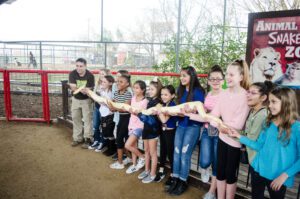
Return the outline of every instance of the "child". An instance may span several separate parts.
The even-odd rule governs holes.
[[[221,117],[225,125],[241,131],[244,126],[249,110],[247,103],[247,93],[246,91],[249,87],[249,71],[247,63],[243,60],[237,60],[227,66],[226,75],[226,80],[228,89],[220,93],[219,100],[212,110],[211,114],[217,117]],[[218,126],[220,132],[219,135],[217,155],[217,187],[218,199],[234,199],[238,174],[238,170],[240,158],[240,150],[241,146],[240,143],[229,137],[224,134],[228,132],[230,128],[219,128]],[[199,116],[194,117],[191,114],[191,119],[206,122],[210,122]],[[217,126],[213,121],[210,125]]]
[[[200,144],[200,150],[199,148],[200,154],[201,180],[206,183],[209,181],[209,172],[208,167],[212,164],[212,174],[211,185],[209,191],[204,195],[203,199],[216,199],[216,190],[217,186],[216,182],[217,164],[217,156],[218,134],[218,129],[206,123],[201,129]],[[208,88],[211,88],[211,92],[210,90],[205,98],[204,107],[208,112],[212,111],[220,99],[220,94],[222,91],[222,86],[224,82],[224,73],[219,65],[214,65],[208,74]]]
[[[123,169],[125,164],[126,165],[131,162],[130,158],[128,156],[123,162],[124,145],[128,137],[128,127],[130,116],[131,115],[127,112],[123,112],[123,110],[115,110],[119,112],[120,118],[119,122],[117,126],[116,142],[117,146],[117,152],[118,160],[114,163],[110,165],[110,168],[115,169]],[[118,89],[114,94],[113,100],[116,102],[121,103],[125,103],[130,104],[130,103],[132,96],[131,92],[128,91],[128,87],[130,86],[130,76],[128,75],[123,75],[117,78],[117,85]],[[113,107],[109,106],[111,110],[114,110]]]
[[[129,174],[133,173],[144,167],[145,161],[144,155],[141,153],[137,147],[137,143],[139,138],[141,137],[144,125],[134,113],[132,114],[131,114],[128,127],[129,131],[129,137],[125,144],[125,148],[131,152],[132,154],[132,160],[133,164],[126,170],[126,173]],[[146,91],[146,85],[144,81],[140,80],[139,80],[134,83],[133,87],[134,95],[132,98],[131,102],[131,106],[137,108],[142,109],[146,109],[147,107],[148,101],[145,97]],[[137,162],[137,157],[139,157],[139,159]]]
[[[113,114],[110,110],[106,104],[100,104],[99,112],[100,112],[101,117],[100,122],[101,120],[101,128],[102,134],[101,132],[102,139],[102,143],[108,143],[108,148],[107,153],[116,151],[115,144],[114,145],[115,140],[114,137],[113,132],[115,125],[113,121]],[[113,96],[112,91],[112,86],[114,82],[114,78],[110,75],[107,75],[102,78],[101,82],[101,86],[100,95],[101,96],[107,99],[112,100]],[[101,142],[95,151],[100,153],[103,149],[103,147],[101,147]]]
[[[259,137],[256,141],[240,135],[237,131],[233,130],[230,131],[230,135],[239,138],[240,142],[258,152],[251,163],[253,169],[252,180],[252,199],[263,199],[266,185],[267,187],[271,198],[282,199],[285,197],[286,187],[292,187],[295,174],[297,174],[300,170],[300,160],[299,156],[300,152],[300,122],[296,120],[299,119],[297,111],[297,101],[295,92],[289,88],[277,87],[269,93],[269,109],[270,111]]]
[[[173,180],[172,175],[173,167],[174,145],[175,133],[176,129],[177,117],[167,115],[163,113],[158,113],[159,118],[162,123],[162,133],[160,137],[160,166],[159,171],[154,181],[156,182],[160,182],[165,176],[166,172],[165,171],[165,166],[167,155],[169,160],[171,168],[171,174],[165,184],[165,188],[168,189],[171,184]],[[169,86],[164,86],[161,91],[161,97],[163,104],[163,106],[174,106],[177,104],[174,102],[175,94],[175,88],[171,85],[167,85]]]
[[[157,116],[152,116],[154,115],[148,116],[144,115],[141,113],[139,113],[138,116],[141,121],[144,122],[144,128],[142,133],[142,137],[144,142],[145,158],[145,169],[138,177],[138,179],[141,179],[143,183],[150,183],[155,179],[156,175],[156,171],[158,159],[157,154],[157,143],[160,132],[161,126],[161,124]],[[156,106],[159,102],[160,104],[160,93],[162,86],[161,81],[160,83],[159,79],[154,79],[154,80],[150,82],[149,89],[149,95],[150,99],[147,106],[147,109]],[[151,163],[151,168],[150,165],[150,161]]]
[[[266,81],[264,83],[260,82],[253,83],[250,87],[247,93],[247,103],[250,108],[250,112],[246,121],[245,129],[244,133],[243,130],[241,133],[248,137],[249,139],[253,140],[257,140],[258,137],[261,131],[266,118],[267,118],[268,112],[267,108],[268,98],[269,92],[272,90],[273,86],[272,82]],[[251,164],[256,154],[256,151],[251,149],[252,148],[247,147],[248,162]],[[250,171],[252,170],[251,168]]]
[[[189,174],[191,163],[191,159],[192,153],[195,147],[199,137],[200,128],[202,124],[200,122],[192,121],[187,116],[179,118],[178,126],[176,130],[174,146],[173,175],[174,180],[167,192],[173,195],[181,195],[187,188],[187,179]],[[191,65],[182,69],[180,73],[180,85],[178,89],[178,104],[195,101],[204,101],[204,90],[200,84],[195,70]]]
[[[94,142],[87,148],[90,149],[96,149],[96,152],[98,152],[102,150],[106,145],[108,143],[104,142],[103,135],[100,131],[100,121],[101,115],[99,111],[100,106],[96,101],[93,113],[93,124],[94,138]],[[94,90],[97,95],[101,95],[101,84],[102,80],[106,75],[110,75],[110,71],[107,69],[102,69],[100,70],[99,71],[99,77],[96,81]]]
[[[116,78],[118,78],[123,75],[128,76],[130,76],[129,72],[126,70],[118,70],[116,76]],[[120,118],[119,112],[114,112],[114,119],[113,121],[115,122],[116,126],[118,125]],[[117,85],[117,83],[115,83],[114,85],[113,83],[112,92],[114,93],[118,90]],[[117,153],[115,153],[112,157],[112,158],[115,162],[118,158]],[[132,95],[132,91],[130,83],[129,86],[128,85],[127,89]],[[116,133],[117,129],[116,127],[114,130],[115,137],[117,133],[117,131]],[[127,157],[125,156],[124,155],[123,160]]]

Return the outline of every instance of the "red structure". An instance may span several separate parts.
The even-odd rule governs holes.
[[[68,74],[71,72],[69,71],[52,71],[46,70],[48,71],[40,70],[6,70],[0,69],[0,73],[3,73],[4,93],[5,113],[7,122],[8,121],[13,121],[36,122],[43,122],[50,123],[51,120],[50,115],[49,97],[48,82],[48,74]],[[39,74],[41,77],[41,84],[43,112],[43,118],[21,118],[15,117],[12,113],[11,93],[10,86],[10,74],[13,73],[26,73]],[[144,72],[130,72],[131,75],[148,76],[171,76],[169,77],[179,76],[179,74],[175,73],[166,73]],[[202,78],[208,76],[205,74],[199,74],[198,77]],[[93,74],[97,74],[99,72],[93,71]],[[116,74],[116,72],[112,72],[112,74]]]

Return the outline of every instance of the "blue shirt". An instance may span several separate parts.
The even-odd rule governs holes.
[[[176,124],[178,120],[178,117],[174,116],[172,116],[167,120],[166,124],[165,122],[167,128],[176,128]],[[171,101],[168,105],[168,107],[175,106],[176,106],[176,103],[173,101]],[[163,105],[166,106],[166,104]]]
[[[195,121],[188,119],[190,118],[186,116],[184,117],[179,117],[179,120],[178,125],[184,127],[197,125],[198,126],[203,124],[200,122]],[[194,89],[193,93],[193,97],[191,101],[201,101],[203,104],[204,100],[204,93],[199,89]],[[183,94],[183,95],[180,100],[180,104],[188,102],[187,101],[188,92],[186,89]]]
[[[241,135],[240,142],[253,149],[257,151],[257,154],[251,164],[255,171],[259,173],[261,176],[270,180],[273,180],[278,177],[285,172],[290,177],[283,183],[288,187],[293,187],[294,175],[300,171],[300,122],[297,121],[292,124],[291,129],[291,133],[289,142],[282,141],[282,139],[278,139],[278,133],[279,135],[278,127],[272,122],[269,127],[265,127],[260,134],[258,140],[254,141],[244,136]],[[283,132],[282,137],[285,138],[285,132]]]

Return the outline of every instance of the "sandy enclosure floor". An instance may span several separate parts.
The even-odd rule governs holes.
[[[142,184],[137,178],[137,174],[127,175],[124,170],[113,170],[108,167],[112,162],[111,158],[89,150],[84,150],[79,147],[73,148],[70,146],[71,140],[71,129],[63,126],[32,123],[20,123],[0,121],[0,159],[0,198],[6,199],[11,198],[29,199],[34,198],[53,198],[57,199],[64,198],[115,199],[119,198],[138,199],[142,198],[146,199],[167,198],[198,199],[203,195],[204,191],[190,186],[187,192],[179,197],[171,197],[164,193],[163,188],[163,183]]]

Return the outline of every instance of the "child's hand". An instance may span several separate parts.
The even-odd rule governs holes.
[[[281,175],[272,181],[271,185],[270,185],[273,190],[275,191],[279,191],[284,182],[287,180],[288,176],[286,173],[282,173]]]
[[[241,137],[240,133],[236,130],[232,128],[230,128],[229,131],[229,136],[234,137],[239,139]]]
[[[113,106],[110,100],[108,100],[107,103],[107,105],[111,112],[112,111],[113,112],[117,110],[113,107]]]

